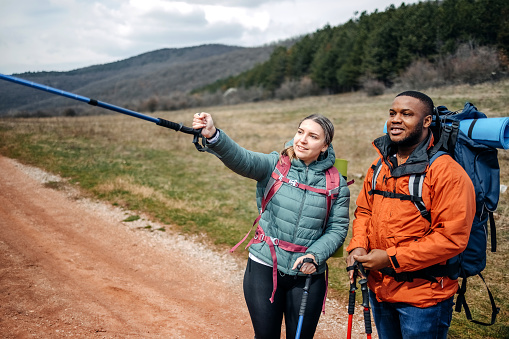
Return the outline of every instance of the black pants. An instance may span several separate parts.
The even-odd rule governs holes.
[[[302,276],[284,275],[278,271],[277,290],[272,304],[269,299],[273,289],[272,268],[258,263],[248,259],[243,286],[246,303],[251,317],[256,339],[280,339],[283,315],[285,316],[286,339],[295,338],[298,323],[300,306],[306,277]],[[300,339],[313,338],[321,312],[326,289],[324,273],[317,275],[313,275],[308,297]]]

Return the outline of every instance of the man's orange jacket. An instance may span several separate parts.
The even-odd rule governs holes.
[[[401,175],[401,169],[424,163],[426,174],[423,184],[422,198],[431,215],[431,224],[421,214],[413,202],[368,193],[372,188],[373,167],[379,160],[373,161],[373,165],[368,171],[362,189],[358,196],[353,227],[353,236],[347,248],[348,252],[360,247],[369,251],[373,249],[381,249],[386,251],[390,258],[392,267],[397,273],[419,270],[437,264],[445,264],[447,260],[460,253],[466,248],[475,211],[475,192],[472,182],[461,166],[448,155],[442,155],[433,162],[432,166],[426,165],[428,156],[426,151],[433,143],[433,137],[430,133],[428,140],[422,143],[411,155],[405,164],[395,168],[388,159],[395,154],[387,135],[375,140],[373,145],[383,160],[382,167],[376,183],[377,190],[408,194],[409,175]],[[449,298],[455,294],[458,288],[457,280],[453,280],[448,277],[437,277],[438,283],[423,279],[415,279],[411,282],[398,282],[392,277],[384,275],[377,271],[371,271],[368,278],[368,286],[376,294],[378,301],[389,302],[402,302],[419,307],[428,307]],[[398,177],[393,176],[398,173]]]

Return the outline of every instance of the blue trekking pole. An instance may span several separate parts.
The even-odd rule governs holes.
[[[307,299],[309,294],[309,290],[311,282],[312,276],[313,275],[309,274],[306,279],[304,288],[303,289],[304,291],[302,297],[301,304],[299,312],[299,317],[296,334],[296,339],[300,338],[303,322],[305,310],[307,305]],[[296,268],[300,270],[302,266],[302,264],[307,262],[309,263],[313,263],[317,268],[317,266],[311,258],[305,258],[304,260],[303,258],[303,263],[300,263]]]
[[[201,129],[199,130],[194,129],[185,126],[181,123],[176,123],[160,118],[156,118],[146,115],[124,108],[79,95],[36,83],[12,76],[5,75],[0,73],[0,79],[51,93],[86,103],[93,106],[97,106],[103,108],[152,122],[160,126],[168,128],[180,132],[193,135],[193,142],[197,150],[204,152],[206,148],[205,143],[205,139],[201,134]],[[202,139],[202,145],[200,145],[199,140],[200,136]]]

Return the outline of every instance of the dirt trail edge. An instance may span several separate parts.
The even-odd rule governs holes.
[[[171,227],[142,219],[134,222],[122,222],[133,213],[80,197],[79,192],[72,189],[57,190],[45,187],[44,182],[61,182],[60,178],[0,156],[0,338],[61,338],[65,337],[98,338],[253,338],[253,332],[242,294],[243,263],[228,254],[218,253],[197,241],[172,232]],[[315,338],[346,338],[346,305],[339,306],[334,300],[328,300],[326,308],[326,315],[322,316]],[[357,317],[354,327],[355,337],[364,337],[362,319]],[[147,224],[154,230],[164,226],[166,232],[147,230]],[[363,314],[360,308],[355,314]]]

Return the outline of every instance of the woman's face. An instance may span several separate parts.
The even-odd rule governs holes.
[[[322,127],[317,123],[309,119],[302,121],[294,138],[294,150],[297,157],[307,165],[308,165],[317,159],[321,153],[327,150],[328,146],[325,142],[325,136]]]

